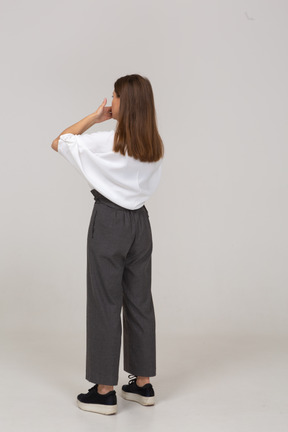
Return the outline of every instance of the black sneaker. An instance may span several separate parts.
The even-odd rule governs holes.
[[[82,393],[77,396],[77,404],[80,409],[87,411],[91,411],[96,413],[105,414],[110,415],[108,414],[113,414],[117,412],[117,402],[116,391],[112,390],[105,394],[98,393],[98,384],[96,384],[88,390],[88,393],[84,394]]]
[[[139,386],[136,384],[137,376],[133,375],[128,375],[128,378],[132,378],[129,380],[129,384],[122,386],[122,397],[127,400],[134,401],[146,406],[154,405],[155,401],[155,395],[154,390],[151,383],[148,383],[143,386]]]

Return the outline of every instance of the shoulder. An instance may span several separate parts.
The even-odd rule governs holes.
[[[90,133],[80,135],[82,136],[80,137],[88,137],[96,139],[111,139],[112,137],[114,138],[115,131],[113,130],[109,130],[111,131],[98,131]]]
[[[76,134],[68,133],[60,135],[60,139],[64,141],[87,140],[98,140],[109,139],[114,138],[115,131],[113,130],[109,130],[111,131],[98,131],[90,133]]]
[[[114,136],[115,130],[109,131],[98,131],[90,133],[76,134],[69,133],[60,135],[60,141],[64,143],[69,146],[76,146],[80,149],[87,149],[93,152],[99,152],[106,151],[107,148],[110,147],[114,140]]]

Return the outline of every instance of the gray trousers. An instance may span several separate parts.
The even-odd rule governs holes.
[[[156,375],[156,328],[154,308],[151,289],[151,270],[152,234],[148,212],[145,206],[135,210],[129,210],[114,203],[92,188],[95,201],[89,225],[87,240],[87,296],[86,359],[86,379],[94,383],[109,385],[118,385],[118,378],[122,331],[121,318],[121,311],[123,311],[124,344],[123,351],[124,360],[123,365],[125,371],[131,374],[150,377]]]

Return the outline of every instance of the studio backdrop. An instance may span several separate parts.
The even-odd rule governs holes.
[[[85,329],[86,285],[86,243],[88,226],[94,201],[88,184],[70,164],[51,148],[52,141],[66,128],[96,110],[106,96],[110,105],[114,82],[122,75],[137,73],[148,78],[153,86],[159,131],[165,145],[165,157],[160,187],[147,203],[153,235],[152,285],[158,334],[255,333],[281,334],[288,331],[287,257],[287,75],[287,3],[283,1],[188,1],[167,2],[163,0],[91,2],[75,2],[10,2],[3,0],[1,6],[1,85],[1,125],[1,332],[25,334],[40,332],[83,334]],[[111,120],[94,126],[86,132],[116,129],[116,120]]]

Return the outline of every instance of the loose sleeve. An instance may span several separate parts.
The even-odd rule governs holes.
[[[81,161],[79,155],[79,146],[78,144],[79,142],[77,138],[79,136],[70,133],[61,135],[59,140],[58,141],[58,153],[62,156],[81,173],[82,173],[81,166]]]
[[[81,153],[85,151],[91,154],[103,153],[111,151],[111,139],[113,139],[113,135],[114,131],[99,131],[89,134],[84,134],[78,135],[69,133],[60,135],[58,143],[58,153],[66,159],[70,163],[79,171],[83,174],[84,168],[81,161]]]
[[[91,186],[96,174],[103,164],[102,158],[111,153],[113,142],[114,131],[98,131],[94,133],[78,135],[69,133],[60,135],[58,142],[58,153],[62,156],[72,165],[73,165],[78,172],[85,177]]]
[[[93,133],[87,134],[82,134],[78,135],[69,133],[61,135],[58,144],[58,150],[60,154],[64,153],[70,145],[76,144],[80,147],[85,148],[94,153],[101,153],[110,150],[110,144],[114,134],[114,130],[110,131],[98,131]]]

